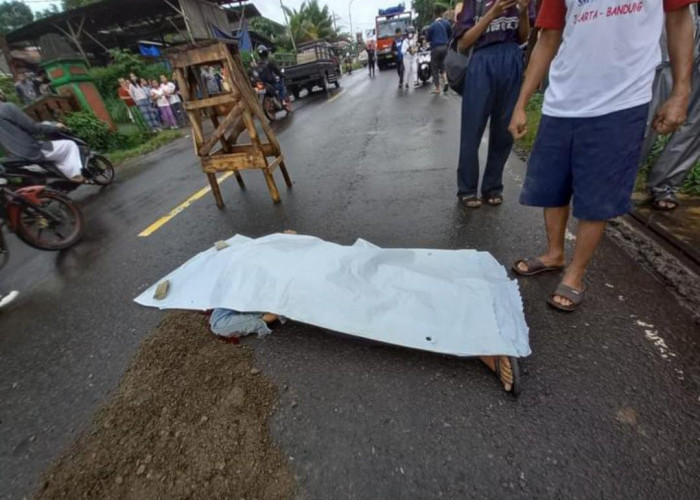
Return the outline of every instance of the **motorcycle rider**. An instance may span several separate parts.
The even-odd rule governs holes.
[[[38,141],[35,136],[58,132],[65,128],[62,124],[54,125],[35,122],[15,104],[7,102],[5,94],[0,90],[0,144],[10,158],[33,161],[52,161],[68,180],[78,183],[84,183],[85,179],[82,175],[82,163],[79,149],[76,143],[70,140]]]
[[[267,85],[273,86],[280,100],[283,104],[287,102],[287,95],[283,75],[281,71],[274,61],[269,60],[269,50],[265,45],[261,45],[256,49],[261,60],[257,65],[257,72],[261,81]]]

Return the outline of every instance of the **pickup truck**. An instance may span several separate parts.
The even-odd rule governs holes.
[[[283,68],[285,84],[288,90],[297,100],[302,89],[306,89],[310,93],[314,87],[319,87],[328,93],[331,85],[340,86],[339,78],[341,74],[338,56],[334,48],[330,43],[323,41],[317,41],[304,44],[298,47],[295,65],[288,66]]]

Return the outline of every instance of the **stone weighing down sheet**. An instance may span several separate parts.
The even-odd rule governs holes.
[[[141,305],[166,309],[205,310],[224,307],[244,312],[271,312],[296,321],[347,334],[399,346],[458,356],[505,355],[524,357],[530,354],[528,332],[517,282],[508,278],[506,271],[490,253],[473,250],[384,249],[360,239],[349,247],[302,235],[274,234],[255,239],[237,235],[227,241],[228,246],[220,250],[213,247],[197,255],[152,286],[134,300]],[[167,279],[170,283],[167,297],[156,301],[154,294],[157,284]]]

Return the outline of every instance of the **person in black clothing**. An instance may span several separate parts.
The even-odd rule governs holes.
[[[271,85],[276,89],[279,99],[284,102],[287,98],[287,94],[284,82],[284,78],[281,71],[274,61],[269,60],[269,51],[267,47],[263,45],[260,45],[257,50],[259,56],[261,60],[257,67],[257,71],[260,78],[265,84]]]
[[[403,55],[401,50],[401,46],[403,42],[403,37],[401,29],[397,28],[395,31],[395,38],[392,44],[392,52],[397,62],[397,70],[399,77],[399,89],[403,88],[404,69],[403,60]]]
[[[374,46],[371,45],[367,47],[368,62],[369,74],[370,78],[375,76],[375,66],[376,54]]]

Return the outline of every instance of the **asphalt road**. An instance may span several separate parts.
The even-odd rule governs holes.
[[[544,300],[556,285],[556,275],[520,281],[534,354],[525,361],[524,392],[517,401],[503,394],[496,379],[479,363],[368,343],[301,325],[291,325],[263,340],[252,339],[259,365],[280,387],[283,399],[273,421],[273,434],[293,464],[303,499],[469,498],[696,498],[700,487],[700,362],[697,325],[664,286],[608,239],[602,245],[590,272],[588,301],[579,312],[567,316],[548,309]],[[507,167],[504,206],[467,212],[457,204],[455,193],[460,103],[456,95],[435,97],[426,90],[397,92],[394,72],[379,73],[374,81],[357,71],[329,101],[320,95],[301,99],[298,111],[280,125],[279,136],[295,186],[287,191],[278,175],[283,203],[272,205],[261,174],[249,171],[244,192],[230,179],[221,184],[227,207],[218,211],[210,194],[196,201],[147,238],[137,234],[207,184],[192,155],[190,139],[184,139],[121,170],[117,184],[101,192],[89,187],[78,193],[87,215],[87,234],[81,245],[61,254],[39,253],[13,240],[11,267],[0,276],[0,288],[21,287],[23,297],[0,317],[0,498],[18,499],[32,492],[42,471],[90,420],[93,412],[116,386],[131,356],[162,315],[137,306],[130,300],[161,276],[216,241],[239,232],[254,237],[289,229],[348,244],[360,237],[387,247],[475,248],[490,251],[504,264],[539,251],[544,243],[540,211],[516,204],[525,166],[513,157]]]

